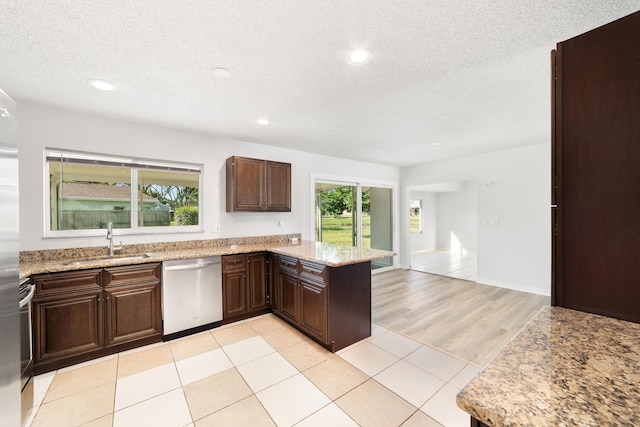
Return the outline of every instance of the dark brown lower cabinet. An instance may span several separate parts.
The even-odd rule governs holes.
[[[95,291],[73,292],[40,298],[36,296],[33,300],[34,326],[34,359],[37,367],[40,362],[51,360],[57,360],[101,349],[104,345],[104,318],[102,306],[98,301],[103,290],[99,289]]]
[[[491,427],[482,422],[472,417],[471,416],[471,421],[470,426],[473,427]]]
[[[37,287],[33,302],[33,325],[34,367],[36,374],[44,372],[161,340],[162,328],[160,263],[148,264],[35,275],[31,278]]]
[[[331,267],[285,256],[272,256],[272,277],[276,297],[272,306],[273,312],[333,352],[371,336],[371,283],[370,262],[366,262],[338,267]],[[274,262],[278,267],[273,266]]]
[[[263,312],[267,312],[269,308],[268,279],[268,259],[265,252],[228,255],[222,256],[223,320],[226,323],[255,315]]]
[[[162,317],[156,301],[160,298],[160,285],[150,283],[145,285],[124,286],[106,291],[106,326],[105,346],[112,346],[138,339],[147,337],[162,331],[161,326]]]
[[[278,275],[278,281],[276,286],[279,297],[279,308],[276,312],[291,322],[297,325],[299,316],[300,297],[299,284],[297,274],[291,274],[283,269],[281,269]]]

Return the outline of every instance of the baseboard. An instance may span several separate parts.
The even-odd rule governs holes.
[[[534,287],[521,284],[502,281],[486,278],[480,277],[476,277],[476,283],[481,284],[499,287],[510,289],[518,291],[547,296],[551,296],[551,288],[549,284],[549,289],[546,292],[538,287]]]

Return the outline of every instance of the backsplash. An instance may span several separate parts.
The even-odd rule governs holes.
[[[136,244],[124,245],[122,250],[118,251],[118,255],[136,254],[154,252],[222,247],[226,247],[232,245],[238,245],[272,243],[287,243],[293,238],[301,239],[301,233],[296,234],[291,234],[228,238],[155,243],[143,244]],[[20,251],[20,263],[42,262],[69,259],[88,258],[104,256],[108,255],[108,247],[106,246],[71,248],[26,251]]]

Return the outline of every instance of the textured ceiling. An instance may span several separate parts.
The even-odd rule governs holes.
[[[102,1],[56,0],[0,0],[0,87],[18,101],[28,101],[287,148],[395,166],[405,166],[550,140],[549,53],[556,43],[639,10],[640,0],[532,0],[516,2],[508,0],[279,0],[273,1],[243,0],[116,0]],[[353,66],[344,61],[348,49],[367,46],[374,54],[369,64]],[[99,92],[86,83],[91,78],[107,79],[119,88],[113,92]],[[226,80],[212,76],[214,67],[226,67],[233,75]],[[255,123],[260,116],[271,120],[267,127]]]

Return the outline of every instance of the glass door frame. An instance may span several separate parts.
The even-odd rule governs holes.
[[[398,242],[397,224],[398,224],[398,194],[397,184],[393,182],[324,174],[314,174],[312,173],[310,177],[310,210],[311,214],[310,231],[309,235],[316,241],[317,212],[316,211],[316,183],[321,183],[334,184],[338,186],[356,186],[356,209],[357,225],[356,229],[357,237],[356,242],[358,247],[362,247],[362,191],[363,187],[389,188],[392,192],[392,222],[391,226],[393,235],[392,238],[392,251],[397,252]],[[392,257],[392,262],[391,266],[376,269],[371,271],[380,272],[395,269],[396,257]]]

